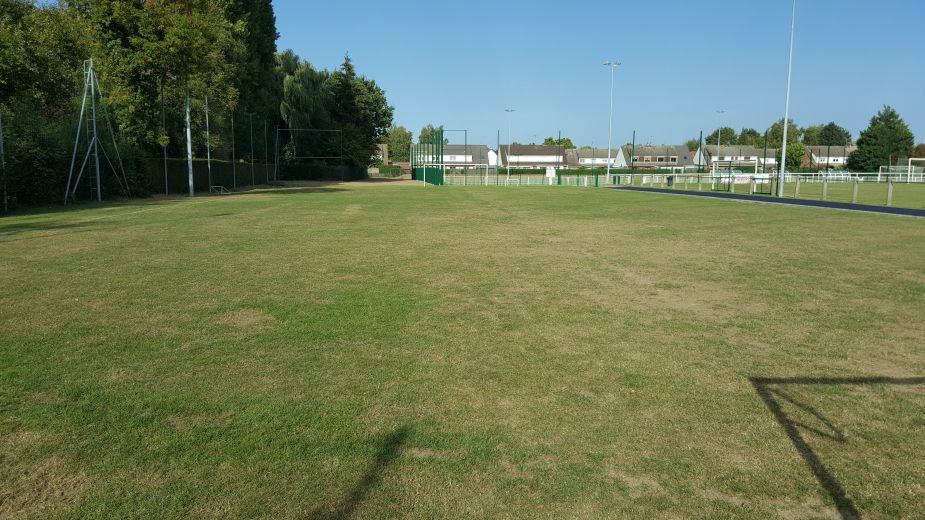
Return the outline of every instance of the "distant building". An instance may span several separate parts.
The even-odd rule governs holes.
[[[500,151],[502,164],[504,167],[519,168],[545,168],[549,167],[562,168],[568,167],[565,160],[565,148],[560,146],[552,145],[522,145],[518,144],[504,145],[502,143]]]
[[[606,168],[608,161],[608,150],[600,148],[592,148],[587,148],[570,149],[566,153],[567,164],[569,168]],[[625,168],[627,163],[625,158],[621,149],[610,149],[610,168]]]
[[[776,171],[777,167],[776,155],[778,150],[770,148],[766,149],[743,145],[723,145],[718,148],[716,145],[706,145],[694,154],[693,160],[694,164],[703,164],[705,169],[712,169],[715,160],[716,168],[725,170],[732,169],[747,171],[749,169],[754,170],[756,163],[760,171]]]
[[[620,148],[626,160],[623,167],[632,164],[632,168],[638,170],[661,169],[681,169],[688,170],[697,169],[698,165],[695,160],[698,154],[689,152],[686,145],[635,145],[625,145]]]
[[[818,167],[822,169],[843,169],[846,167],[848,156],[858,148],[855,146],[808,146],[808,162],[807,166],[814,167]]]
[[[455,144],[446,144],[443,148],[443,162],[447,167],[460,166],[458,167],[467,166],[491,164],[492,154],[495,154],[486,145],[476,144],[461,145]],[[432,163],[436,162],[435,156],[429,150],[423,154],[423,162]]]

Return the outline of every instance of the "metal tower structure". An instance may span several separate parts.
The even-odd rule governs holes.
[[[110,119],[106,117],[113,148],[117,159],[118,169],[113,164],[100,140],[97,125],[97,99],[102,100],[102,91],[99,85],[93,61],[91,58],[83,63],[84,79],[84,90],[80,116],[77,129],[64,199],[65,204],[71,199],[75,198],[76,192],[91,155],[93,162],[90,187],[91,197],[98,201],[102,201],[102,191],[100,169],[100,157],[101,153],[114,172],[115,176],[123,191],[127,194],[129,190]],[[76,176],[75,171],[77,154],[83,142],[87,148]],[[85,129],[86,135],[84,140],[81,134]]]

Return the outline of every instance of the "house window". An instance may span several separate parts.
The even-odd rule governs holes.
[[[652,161],[652,157],[650,156],[646,156],[643,158],[643,162],[650,162]]]
[[[449,159],[450,161],[454,161],[456,160],[456,156],[450,156]]]
[[[673,163],[677,163],[678,161],[678,157],[676,156],[672,156],[671,158],[670,156],[669,162]]]
[[[660,156],[655,160],[658,162],[665,162],[665,157],[661,156]]]

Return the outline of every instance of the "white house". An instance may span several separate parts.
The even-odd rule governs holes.
[[[776,155],[778,150],[769,148],[765,152],[765,149],[742,145],[724,145],[718,148],[714,145],[706,145],[694,155],[693,160],[694,164],[703,164],[705,168],[712,168],[715,160],[717,169],[734,169],[746,171],[750,169],[754,171],[756,163],[759,171],[776,171],[777,167]]]
[[[569,167],[582,168],[606,168],[608,163],[608,150],[597,148],[582,148],[568,151],[567,156]],[[610,149],[610,168],[625,168],[627,164],[626,160],[621,149]]]
[[[494,152],[489,149],[486,145],[472,144],[464,145],[446,144],[443,148],[443,161],[446,166],[465,166],[491,164],[491,156]],[[423,160],[428,163],[436,162],[435,155],[429,151],[423,154]]]
[[[807,146],[810,157],[810,162],[812,166],[816,166],[820,168],[842,169],[846,168],[848,156],[858,148],[855,146]]]
[[[501,159],[502,163],[505,167],[518,168],[545,168],[549,167],[562,168],[566,168],[565,153],[565,148],[560,146],[550,145],[526,145],[512,144],[510,145],[501,145]]]
[[[680,169],[689,170],[698,168],[698,164],[695,160],[696,155],[689,152],[686,145],[635,145],[623,145],[621,149],[625,157],[632,159],[632,165],[634,169]],[[629,164],[628,160],[623,164]]]

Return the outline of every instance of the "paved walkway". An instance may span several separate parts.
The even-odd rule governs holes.
[[[925,209],[917,209],[857,204],[827,201],[781,198],[768,196],[713,192],[641,187],[607,187],[609,189],[656,193],[660,193],[728,199],[800,206],[817,207],[890,214],[920,217],[925,217]]]

